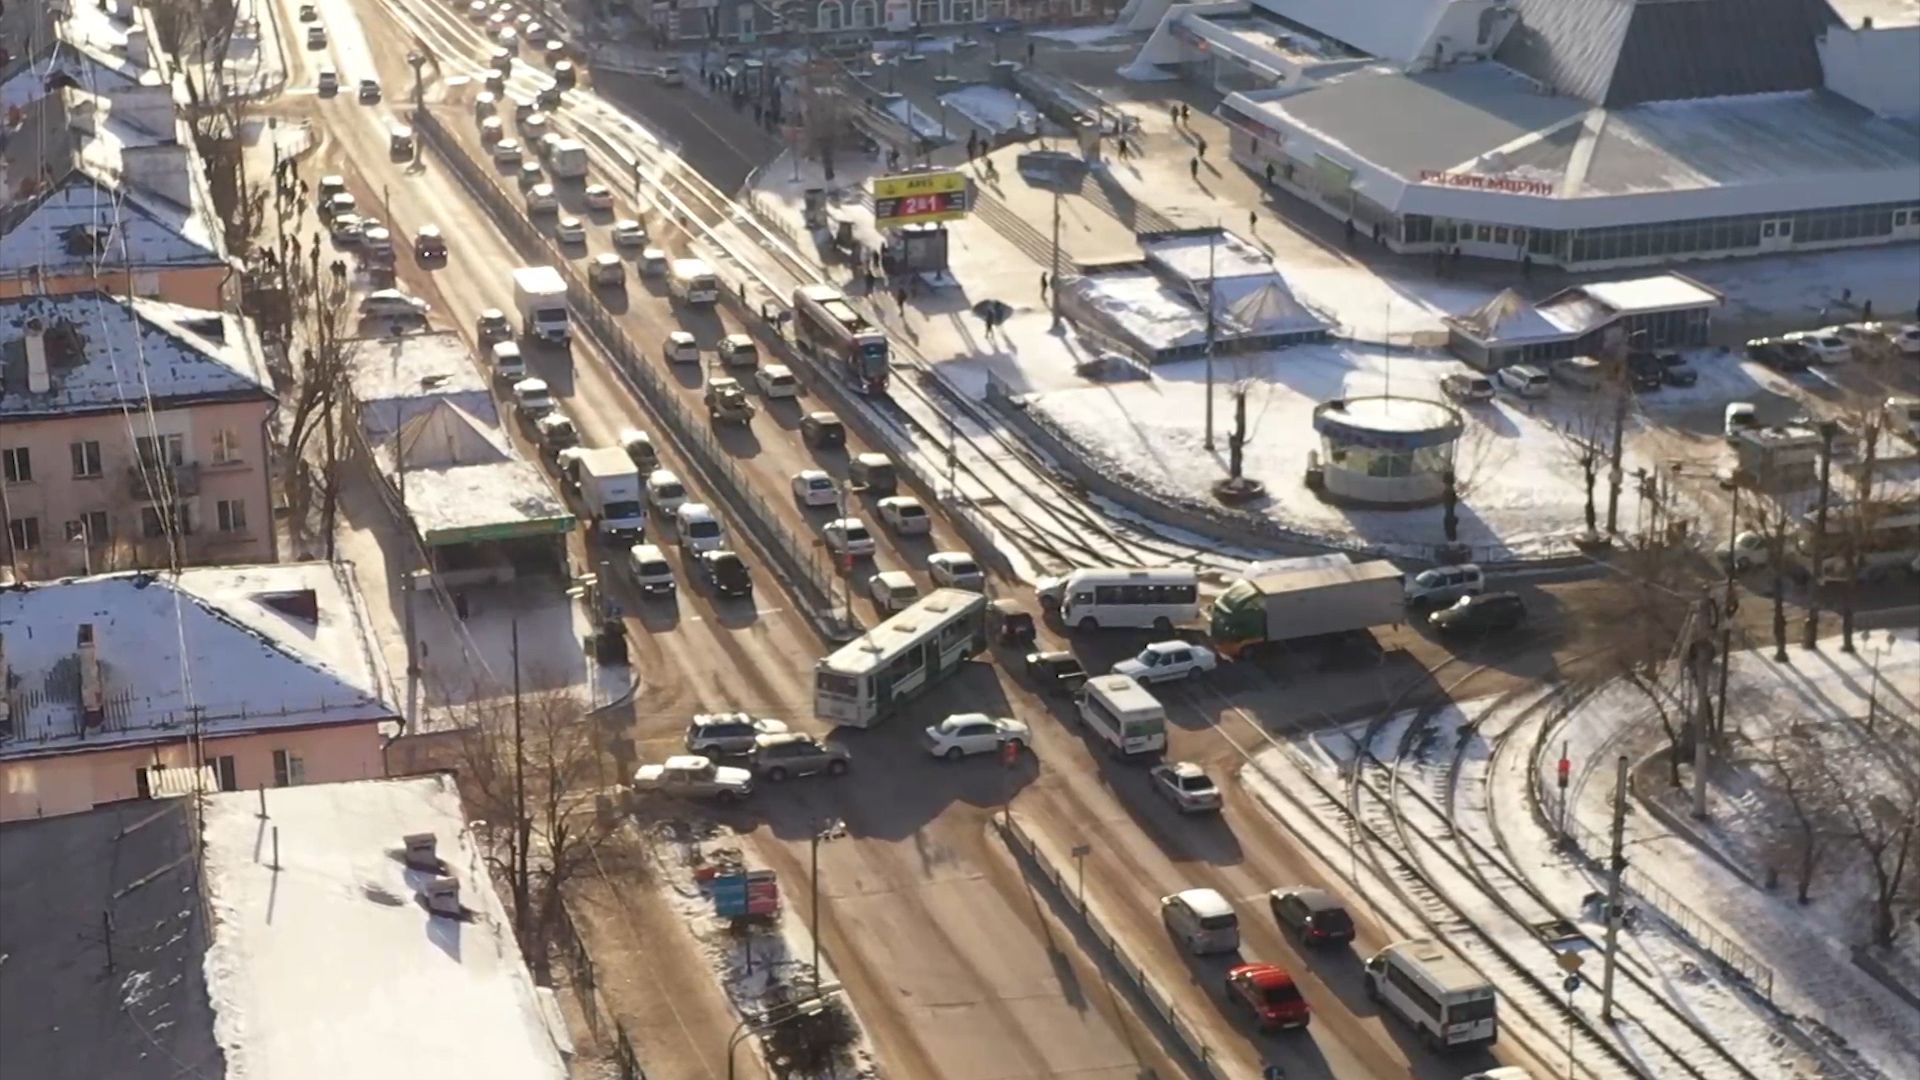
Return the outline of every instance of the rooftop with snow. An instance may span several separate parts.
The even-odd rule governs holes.
[[[112,0],[108,3],[67,3],[64,17],[55,17],[53,3],[12,4],[0,9],[0,41],[6,42],[13,56],[0,67],[0,112],[24,105],[46,93],[48,86],[64,82],[97,93],[165,78],[154,66],[164,59],[152,46],[146,15],[126,0]]]
[[[430,546],[565,533],[575,521],[538,468],[522,457],[504,430],[492,394],[462,339],[451,331],[356,339],[353,387],[361,434],[392,498],[404,505],[424,543]]]
[[[0,684],[5,684],[6,720],[0,758],[32,756],[182,738],[197,718],[202,733],[217,736],[277,728],[382,721],[398,715],[395,700],[351,565],[311,562],[187,569],[177,575],[130,572],[12,586],[0,595]]]
[[[224,243],[206,184],[178,114],[179,102],[168,84],[145,82],[95,92],[68,85],[24,104],[0,151],[0,172],[19,181],[7,185],[0,207],[0,274],[19,276],[85,273],[99,263],[148,269],[225,264]]]
[[[268,791],[264,820],[255,793],[213,794],[205,800],[205,877],[214,924],[205,967],[217,1041],[226,1056],[229,1075],[291,1080],[335,1080],[342,1077],[457,1077],[463,1080],[565,1080],[564,1023],[528,972],[450,777],[300,785]],[[423,892],[442,876],[458,882],[459,917],[430,911]],[[406,837],[431,833],[439,866],[431,871],[407,864]],[[278,841],[262,843],[268,829]]]
[[[272,397],[271,383],[249,321],[233,314],[187,307],[140,297],[129,298],[92,292],[0,298],[0,419],[25,420],[119,409],[131,402],[169,408],[214,401],[254,400]],[[38,382],[39,357],[44,357],[45,384]]]

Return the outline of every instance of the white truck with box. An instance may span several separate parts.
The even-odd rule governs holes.
[[[542,341],[563,344],[570,340],[570,317],[566,286],[558,271],[549,266],[515,268],[512,272],[516,308],[520,316],[522,333],[527,337]]]
[[[690,305],[714,304],[718,301],[718,280],[711,267],[704,260],[696,258],[675,259],[670,266],[669,277],[670,294],[673,298]]]
[[[577,480],[581,498],[597,531],[604,535],[629,541],[637,539],[644,532],[645,514],[639,471],[626,451],[619,447],[600,447],[581,451],[577,456]]]
[[[1405,617],[1402,573],[1385,559],[1359,563],[1307,566],[1241,578],[1217,598],[1210,612],[1210,635],[1221,652],[1230,657],[1256,645],[1356,631],[1401,622]]]
[[[545,155],[549,173],[557,179],[582,179],[588,174],[588,160],[586,147],[579,141],[571,138],[560,137],[551,143],[549,152]]]

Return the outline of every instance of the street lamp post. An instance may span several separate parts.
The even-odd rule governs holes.
[[[750,1034],[765,1035],[782,1024],[798,1019],[817,1015],[826,1008],[828,995],[840,992],[838,984],[820,987],[813,995],[798,1001],[777,1006],[757,1015],[744,1016],[730,1036],[726,1049],[728,1080],[736,1080],[735,1051],[739,1043]]]
[[[819,849],[822,842],[833,838],[840,830],[843,824],[837,819],[829,819],[816,823],[810,834],[810,887],[809,932],[811,942],[813,979],[816,987],[821,986],[819,917],[820,911],[819,882]]]

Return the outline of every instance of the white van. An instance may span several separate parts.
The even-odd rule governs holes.
[[[1155,697],[1132,678],[1122,675],[1106,675],[1088,679],[1079,697],[1078,714],[1088,730],[1108,744],[1111,752],[1118,755],[1150,754],[1164,752],[1166,743],[1164,706]]]
[[[1535,366],[1524,364],[1517,364],[1499,369],[1495,377],[1500,384],[1521,397],[1534,398],[1546,396],[1550,388],[1550,380],[1547,374]]]
[[[1163,920],[1169,932],[1189,954],[1198,955],[1235,952],[1240,946],[1237,917],[1229,901],[1216,890],[1209,888],[1192,888],[1160,898]]]
[[[877,608],[888,613],[903,611],[921,599],[921,593],[911,574],[903,571],[884,571],[874,575],[869,581],[869,593]]]
[[[1151,629],[1165,636],[1178,626],[1195,620],[1198,609],[1198,580],[1196,571],[1190,567],[1080,569],[1061,577],[1042,580],[1037,588],[1042,605],[1056,608],[1063,625],[1082,630],[1121,628]]]
[[[636,585],[644,596],[650,596],[675,593],[676,585],[671,565],[659,547],[652,544],[636,544],[629,549],[628,567]]]
[[[1414,939],[1391,944],[1365,962],[1365,991],[1370,999],[1382,1003],[1416,1029],[1427,1047],[1437,1050],[1496,1043],[1498,1036],[1496,995],[1492,986],[1462,959],[1433,939]]]
[[[675,509],[676,528],[683,549],[696,553],[722,549],[727,545],[723,527],[707,505],[699,502],[684,502]]]
[[[496,383],[510,387],[526,377],[527,371],[519,345],[513,341],[500,341],[491,346],[492,374]]]
[[[1478,565],[1469,563],[1452,566],[1440,566],[1409,575],[1405,582],[1404,593],[1407,606],[1415,608],[1449,606],[1462,597],[1481,594],[1485,589],[1484,573]]]
[[[710,266],[702,259],[687,258],[674,260],[670,266],[669,287],[672,298],[689,305],[712,304],[718,302],[718,281]]]
[[[1732,402],[1726,405],[1723,416],[1724,437],[1730,442],[1735,441],[1742,431],[1754,429],[1759,426],[1755,404],[1749,402]]]

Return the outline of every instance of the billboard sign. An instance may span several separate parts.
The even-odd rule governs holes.
[[[718,875],[709,880],[709,889],[716,916],[724,918],[754,917],[775,914],[779,908],[779,893],[776,873],[769,868]]]
[[[883,229],[919,223],[947,221],[965,218],[969,207],[968,183],[964,174],[956,169],[875,178],[871,183],[876,227]]]

